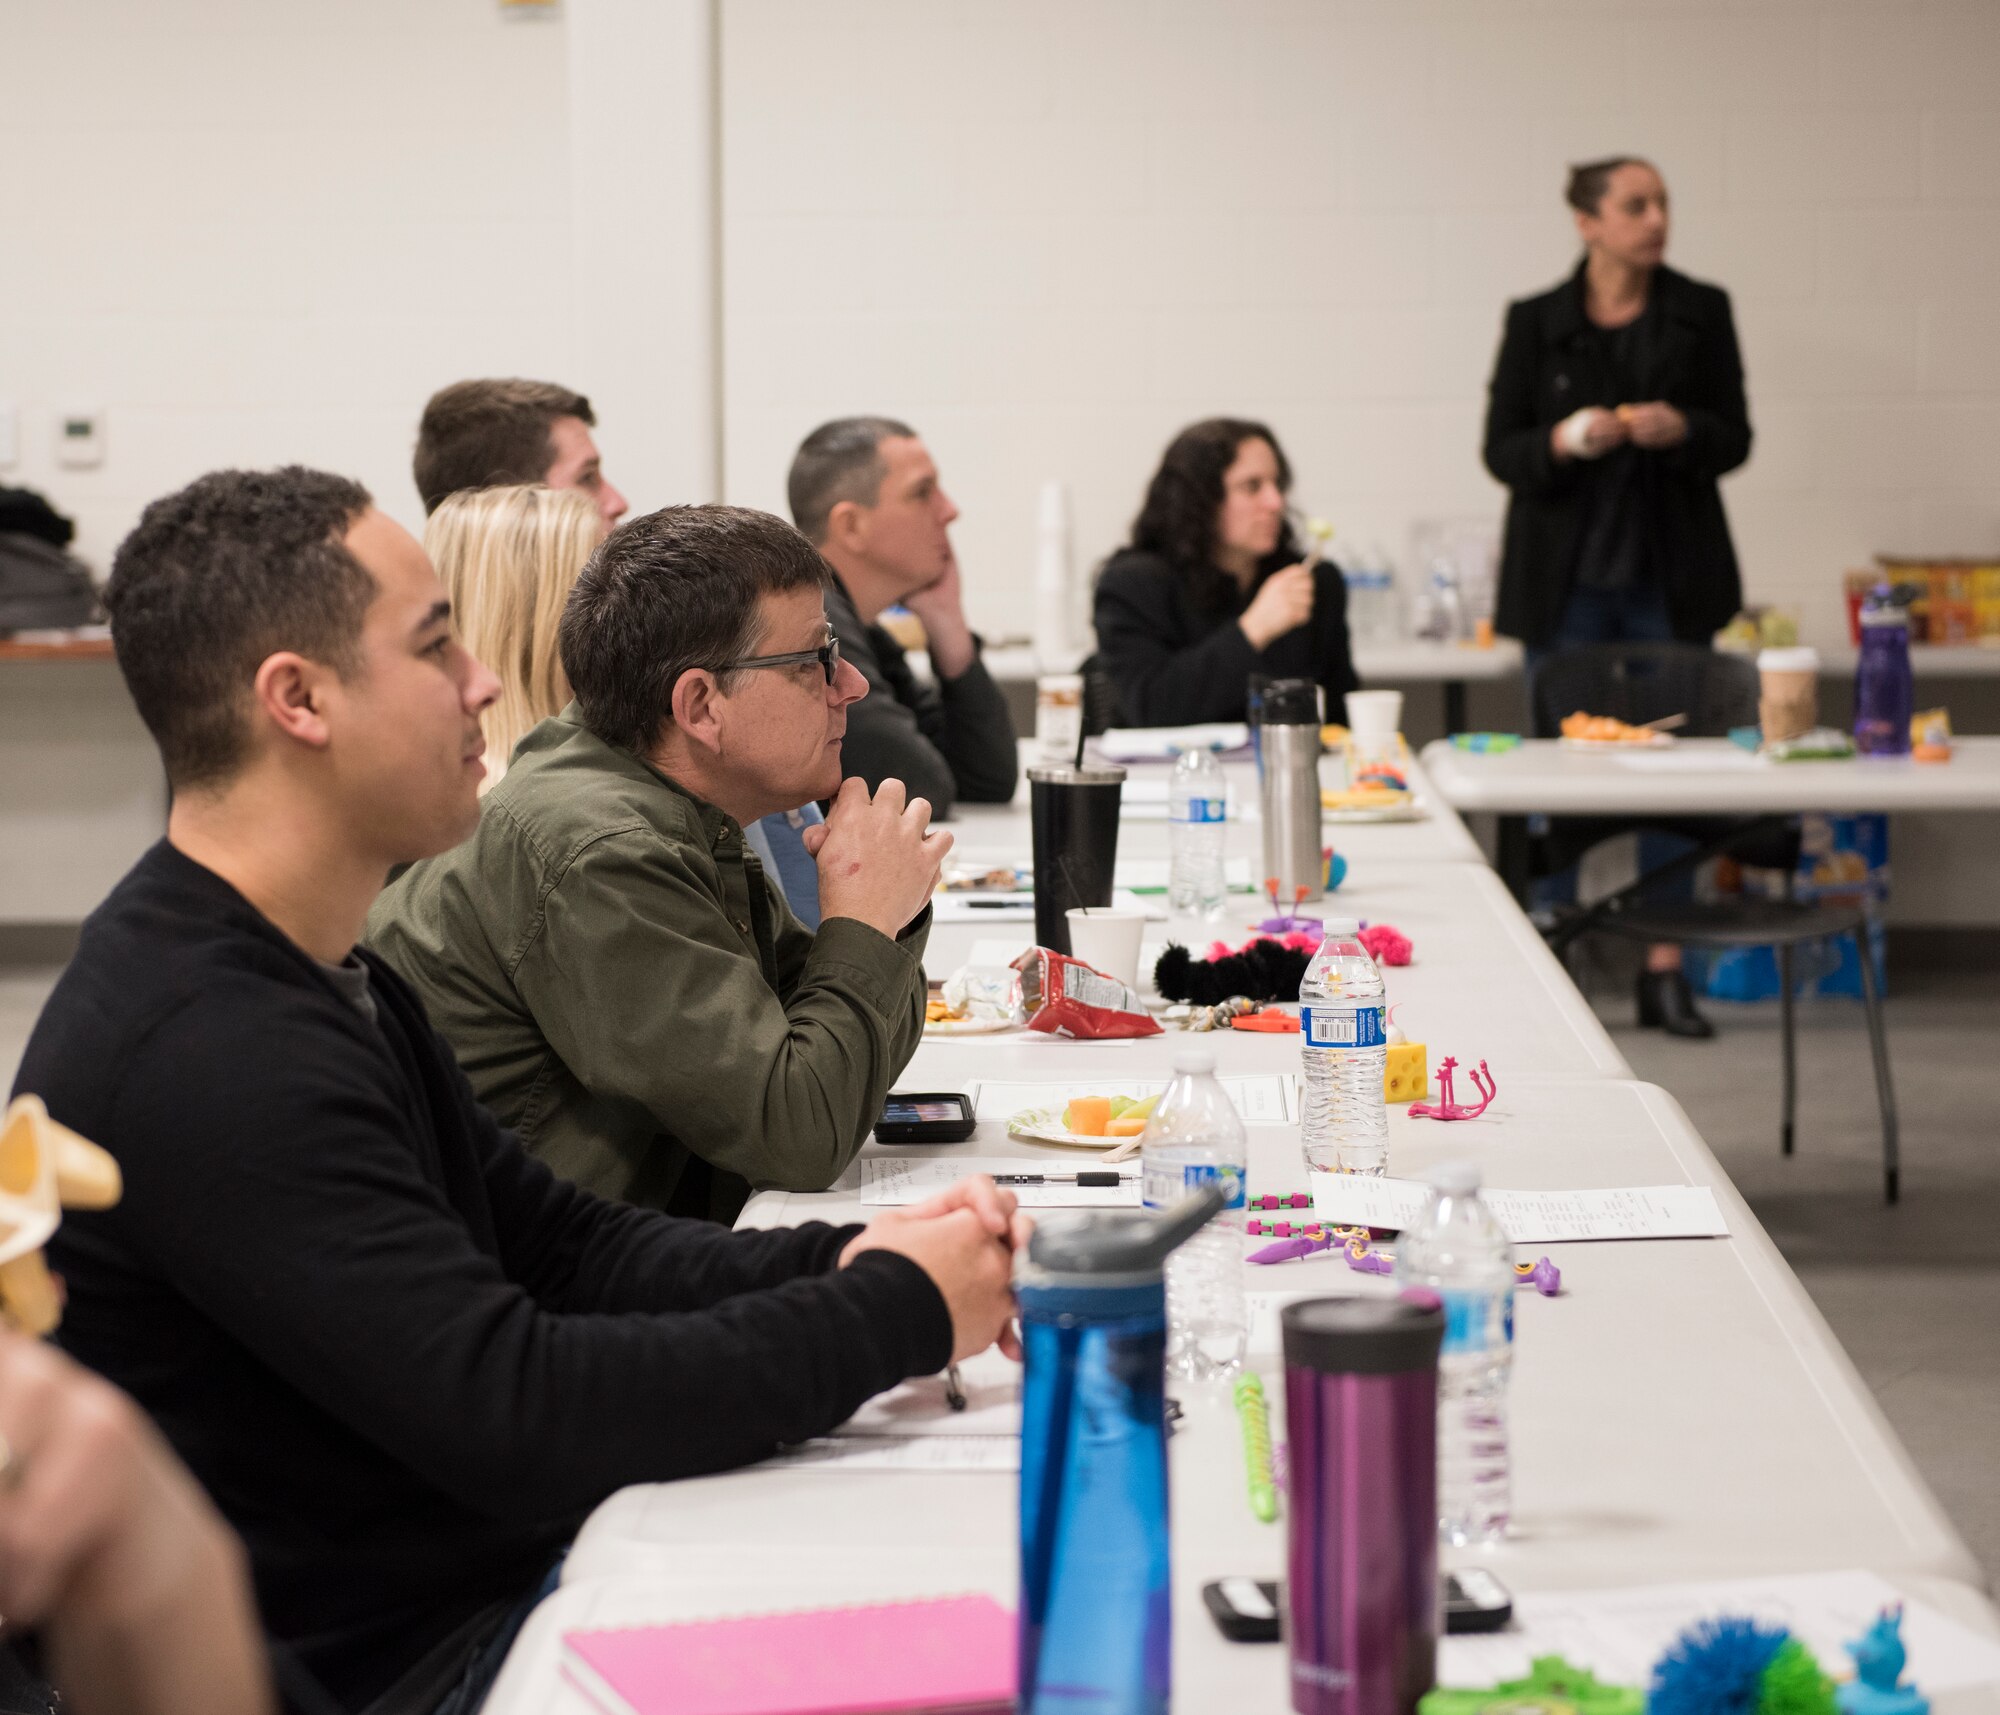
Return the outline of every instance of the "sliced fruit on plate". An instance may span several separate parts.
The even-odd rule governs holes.
[[[1106,1136],[1111,1118],[1111,1098],[1100,1096],[1077,1096],[1071,1098],[1064,1110],[1063,1126],[1077,1136]]]

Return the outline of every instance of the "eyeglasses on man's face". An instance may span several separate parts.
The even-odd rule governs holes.
[[[830,688],[834,682],[841,658],[838,637],[829,624],[823,643],[815,649],[741,658],[723,664],[714,670],[718,674],[747,669],[792,667],[816,662],[823,673],[825,684]]]

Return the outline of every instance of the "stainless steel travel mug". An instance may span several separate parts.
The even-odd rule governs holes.
[[[1274,680],[1262,686],[1258,762],[1265,876],[1275,877],[1279,885],[1277,903],[1281,910],[1290,910],[1296,897],[1315,902],[1324,896],[1324,869],[1318,761],[1321,753],[1318,687],[1311,680]]]

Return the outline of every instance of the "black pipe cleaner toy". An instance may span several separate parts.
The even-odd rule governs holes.
[[[1212,945],[1210,958],[1198,959],[1189,949],[1176,943],[1167,945],[1157,961],[1154,974],[1158,994],[1171,1001],[1211,1006],[1237,995],[1260,1001],[1296,1000],[1306,970],[1318,946],[1318,939],[1300,932],[1279,936],[1259,936],[1232,953],[1220,941]]]

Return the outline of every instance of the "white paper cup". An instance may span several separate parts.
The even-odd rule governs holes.
[[[1135,993],[1139,991],[1138,963],[1147,916],[1141,911],[1073,907],[1066,912],[1072,955],[1095,969],[1128,985]]]
[[[1348,727],[1357,744],[1369,747],[1387,744],[1399,734],[1404,694],[1398,690],[1363,690],[1346,693],[1345,702]]]
[[[1760,675],[1760,726],[1766,743],[1801,737],[1818,724],[1817,683],[1820,663],[1817,651],[1809,646],[1763,649],[1757,658]]]

